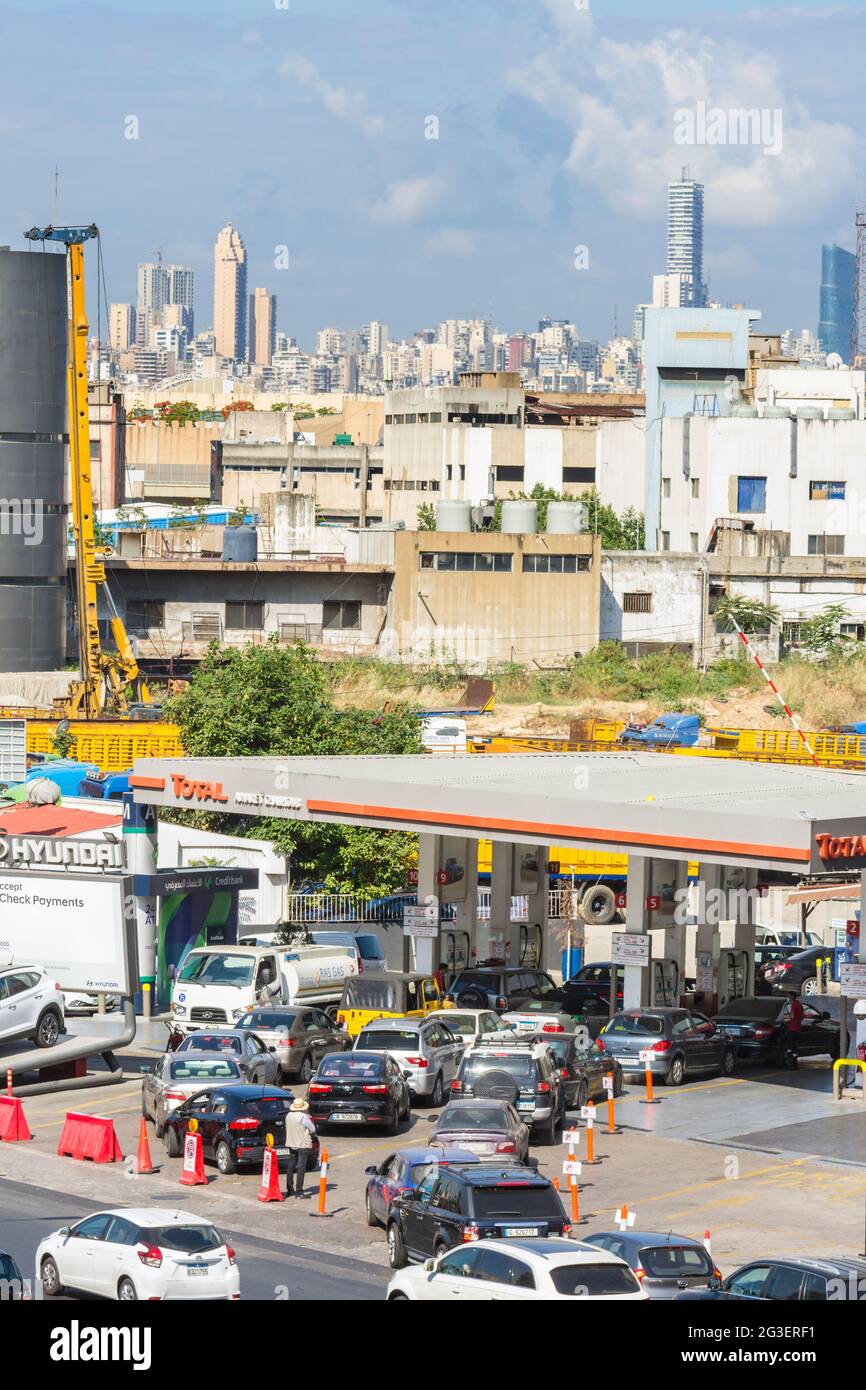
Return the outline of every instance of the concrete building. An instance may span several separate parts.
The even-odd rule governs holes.
[[[190,342],[194,335],[195,307],[195,271],[190,267],[177,264],[170,264],[165,267],[166,281],[166,294],[163,308],[165,325],[185,328]],[[169,316],[169,309],[175,311]]]
[[[230,222],[219,232],[214,249],[214,330],[216,351],[218,355],[240,362],[246,357],[247,274],[245,246],[239,233]]]
[[[646,542],[649,549],[661,548],[662,458],[662,435],[671,418],[728,415],[745,384],[749,355],[750,323],[761,316],[754,311],[693,308],[652,308],[645,311],[644,374],[646,403],[645,486]]]
[[[102,510],[118,506],[125,496],[125,459],[126,421],[123,397],[111,382],[105,383],[91,383],[88,393],[90,425],[90,467],[95,509]]]
[[[268,293],[265,288],[257,287],[249,299],[249,358],[251,363],[270,367],[272,360],[275,344],[276,322],[276,296]]]
[[[111,350],[115,355],[128,350],[136,342],[136,309],[132,304],[112,303],[109,310],[109,342]]]

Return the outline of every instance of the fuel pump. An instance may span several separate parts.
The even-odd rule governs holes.
[[[657,1007],[675,1007],[679,1005],[682,988],[684,968],[685,928],[676,926],[650,929],[651,940],[650,1004]]]
[[[528,966],[537,967],[542,963],[542,930],[539,924],[530,925],[522,924],[519,930],[519,964]]]
[[[441,949],[440,966],[447,987],[458,974],[470,965],[471,940],[469,932],[456,929],[448,929],[441,932]]]
[[[755,929],[754,924],[728,921],[719,923],[718,934],[718,949],[715,974],[715,990],[719,1009],[731,1001],[751,995],[753,991],[754,949]]]

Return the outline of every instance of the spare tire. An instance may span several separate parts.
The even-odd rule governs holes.
[[[474,1092],[476,1098],[503,1100],[513,1105],[517,1102],[519,1095],[519,1087],[513,1077],[506,1071],[493,1069],[481,1075],[475,1083]]]
[[[455,1002],[458,1007],[469,1009],[486,1009],[489,1005],[485,994],[479,987],[469,987],[464,990],[456,997]]]
[[[586,923],[594,925],[607,925],[613,921],[617,911],[615,894],[611,888],[603,884],[598,884],[587,889],[581,900],[580,907],[581,915]]]

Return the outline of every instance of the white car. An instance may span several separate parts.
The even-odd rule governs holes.
[[[585,1024],[576,1024],[571,1015],[555,1010],[547,1009],[539,1001],[537,1005],[507,1012],[502,1015],[502,1021],[519,1035],[526,1036],[533,1034],[552,1033],[574,1033],[578,1046],[589,1047],[592,1040]]]
[[[646,1301],[648,1296],[625,1261],[589,1245],[556,1237],[543,1239],[512,1240],[490,1239],[464,1244],[422,1264],[409,1266],[397,1272],[388,1285],[386,1301],[522,1301],[584,1298],[588,1301]]]
[[[0,968],[0,1040],[5,1042],[20,1039],[30,1039],[40,1048],[50,1047],[57,1043],[59,1036],[64,1030],[64,998],[62,988],[53,982],[45,970],[37,965]]]
[[[119,1301],[176,1300],[239,1300],[240,1282],[235,1252],[209,1220],[186,1211],[155,1208],[106,1210],[86,1217],[74,1226],[62,1228],[41,1240],[36,1253],[36,1264],[45,1297],[55,1297],[67,1290],[98,1295]]]
[[[504,1032],[510,1032],[508,1025],[503,1023],[498,1014],[491,1010],[455,1008],[433,1011],[426,1017],[445,1024],[452,1033],[461,1038],[467,1047],[471,1046],[482,1036]]]

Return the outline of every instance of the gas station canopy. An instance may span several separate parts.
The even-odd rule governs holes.
[[[806,874],[866,868],[866,776],[857,773],[656,753],[448,755],[137,760],[129,783],[139,804],[358,825],[515,842],[573,845],[585,849],[608,849],[637,856],[738,864]]]

